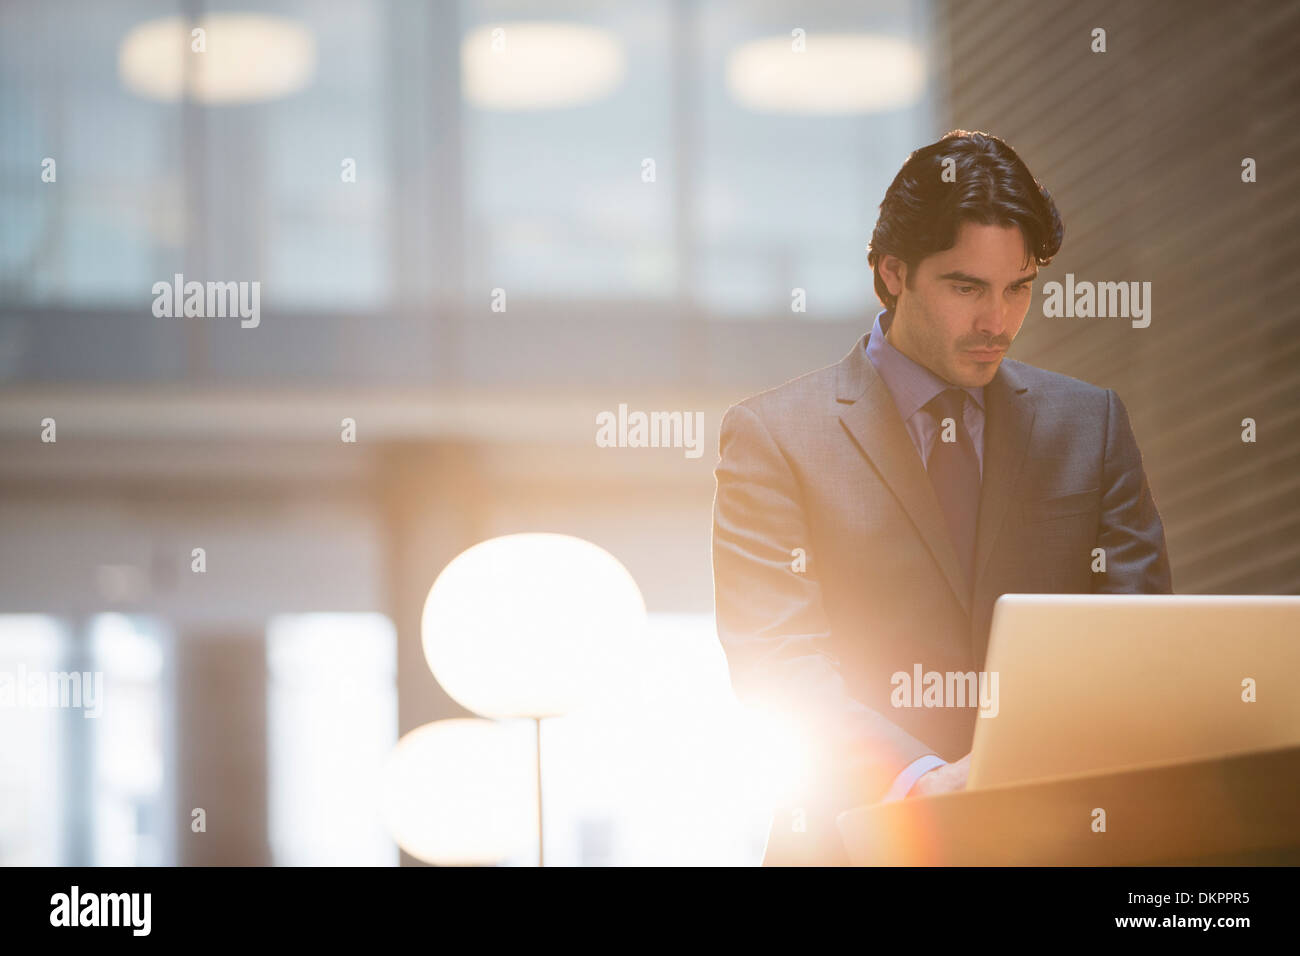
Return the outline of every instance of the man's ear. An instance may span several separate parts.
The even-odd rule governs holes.
[[[880,262],[880,274],[891,295],[896,299],[900,296],[905,284],[907,272],[907,266],[904,261],[893,255],[884,255]]]

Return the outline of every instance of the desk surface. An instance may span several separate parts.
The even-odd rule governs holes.
[[[1300,746],[1172,765],[917,798],[845,811],[837,820],[850,860],[856,865],[1014,866],[1019,865],[1295,864],[1300,861]]]

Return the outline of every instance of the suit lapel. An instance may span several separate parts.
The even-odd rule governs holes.
[[[862,452],[866,455],[903,506],[965,612],[972,614],[972,595],[965,587],[960,562],[953,546],[936,495],[887,387],[865,354],[866,336],[860,338],[852,351],[839,363],[837,400],[841,405],[840,420]],[[1021,467],[1035,412],[1023,395],[1028,390],[1004,361],[985,393],[984,467],[976,546],[976,588],[990,556]]]
[[[864,336],[840,364],[838,400],[842,405],[840,416],[842,423],[903,506],[965,611],[971,613],[970,597],[962,583],[963,575],[959,559],[951,542],[937,497],[887,387],[865,354],[865,344],[868,336]]]

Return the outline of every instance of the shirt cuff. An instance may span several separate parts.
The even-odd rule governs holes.
[[[894,780],[892,784],[880,802],[890,802],[900,800],[907,796],[912,787],[921,776],[933,769],[947,765],[946,761],[934,754],[927,754],[914,761],[903,770]]]

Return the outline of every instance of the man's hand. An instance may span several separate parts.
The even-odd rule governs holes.
[[[919,778],[908,793],[907,797],[927,796],[965,790],[969,771],[971,753],[968,753],[958,760],[927,772]]]

